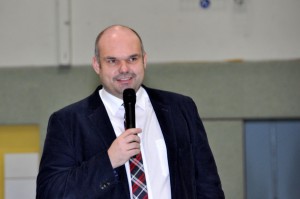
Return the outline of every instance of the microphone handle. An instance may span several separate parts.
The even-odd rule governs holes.
[[[135,128],[135,104],[131,103],[125,103],[125,117],[126,125],[126,129],[133,128]]]

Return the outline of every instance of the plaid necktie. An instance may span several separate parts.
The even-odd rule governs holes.
[[[144,169],[142,156],[141,152],[135,156],[131,157],[129,160],[129,162],[131,177],[132,191],[133,199],[148,199],[148,194],[145,175]],[[125,114],[124,116],[124,126],[126,130],[126,125]]]
[[[140,153],[135,156],[131,157],[129,161],[130,167],[131,176],[132,188],[133,199],[148,199],[148,195],[147,191],[146,180],[144,170],[142,157],[141,153]]]

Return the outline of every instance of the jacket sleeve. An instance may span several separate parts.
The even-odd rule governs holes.
[[[106,150],[101,150],[92,156],[85,159],[78,156],[78,147],[81,147],[74,139],[76,133],[81,130],[70,128],[74,124],[69,124],[67,119],[64,119],[66,115],[61,116],[55,113],[50,117],[49,121],[46,138],[44,146],[43,154],[41,159],[40,168],[37,180],[37,199],[59,199],[66,198],[70,199],[75,198],[105,198],[104,194],[115,185],[118,181],[116,174],[112,167]],[[70,119],[70,123],[75,122]]]
[[[201,120],[196,106],[193,100],[189,98],[187,105],[185,109],[188,120],[190,120],[186,122],[189,123],[189,130],[194,160],[195,175],[196,191],[197,199],[221,199],[225,198],[221,185],[221,182],[217,170],[216,164],[211,150],[208,141],[205,129]]]

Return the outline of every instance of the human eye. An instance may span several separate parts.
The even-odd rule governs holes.
[[[112,65],[113,66],[118,64],[118,60],[115,58],[106,58],[105,60],[107,64]]]
[[[127,61],[129,62],[127,63],[134,63],[138,61],[139,56],[137,55],[132,55],[134,56],[130,56]]]

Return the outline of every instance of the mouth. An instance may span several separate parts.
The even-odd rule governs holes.
[[[120,78],[122,79],[117,79],[118,82],[122,84],[129,84],[132,78]]]
[[[126,75],[119,75],[114,78],[115,80],[116,81],[122,84],[127,84],[131,82],[131,80],[136,76],[133,74],[128,74]]]
[[[125,77],[127,78],[123,77],[125,78],[119,78],[118,81],[128,81],[133,78],[129,77]]]

